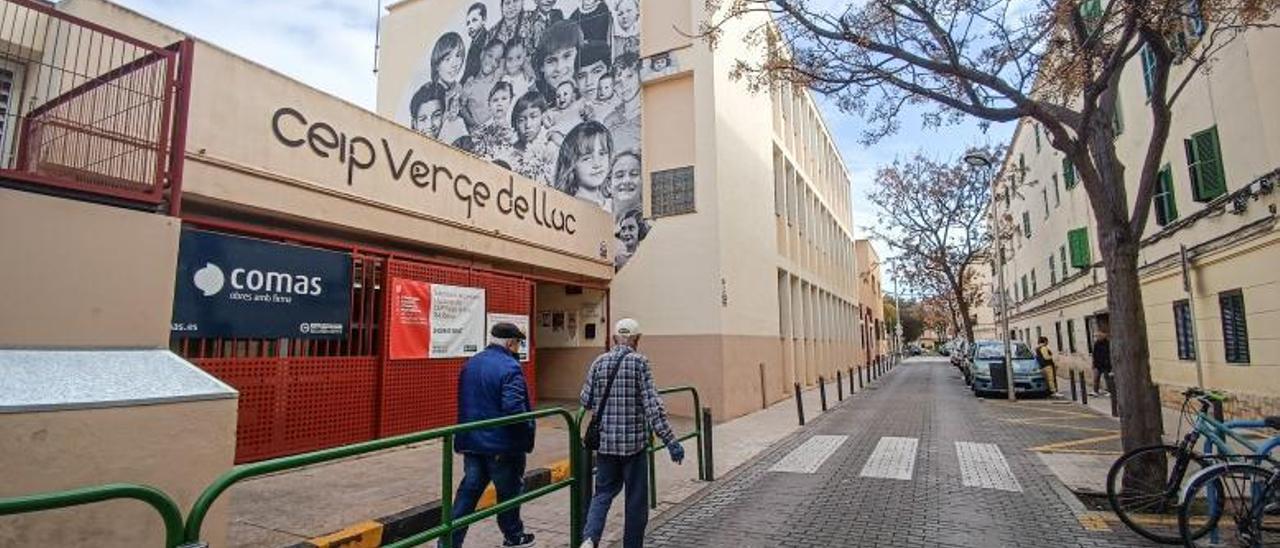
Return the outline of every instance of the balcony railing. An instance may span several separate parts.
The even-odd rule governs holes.
[[[162,48],[32,0],[0,0],[0,177],[8,183],[132,205],[167,207],[172,215],[178,211],[192,51],[190,40]]]

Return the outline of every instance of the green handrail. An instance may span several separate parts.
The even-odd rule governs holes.
[[[704,481],[708,481],[704,456],[702,409],[700,402],[700,395],[695,387],[686,385],[658,389],[658,394],[663,395],[684,392],[690,393],[693,399],[694,427],[694,432],[676,438],[677,443],[692,438],[697,438],[698,479]],[[656,509],[657,505],[656,482],[656,464],[654,454],[667,446],[664,441],[660,446],[651,432],[650,439],[650,446],[647,452],[648,477],[649,485],[649,503],[651,509]]]
[[[452,516],[453,481],[453,439],[456,434],[481,429],[497,427],[554,415],[563,418],[567,423],[569,435],[569,448],[582,447],[575,417],[563,408],[556,407],[492,419],[459,424],[408,434],[238,466],[220,476],[204,490],[194,504],[185,526],[184,538],[189,542],[198,541],[203,522],[213,504],[221,494],[234,484],[245,479],[329,461],[435,439],[443,438],[442,488],[441,501],[441,524],[391,545],[397,547],[414,546],[443,535],[442,543],[447,548],[452,547],[452,534],[455,530],[558,490],[578,484],[583,479],[579,451],[570,450],[570,475],[566,479],[455,520]],[[570,489],[570,546],[577,546],[581,543],[580,489]]]
[[[123,483],[116,483],[0,499],[0,516],[35,512],[88,504],[116,499],[134,499],[146,503],[156,510],[165,523],[165,548],[174,548],[183,542],[183,525],[181,511],[177,505],[169,496],[151,486]]]

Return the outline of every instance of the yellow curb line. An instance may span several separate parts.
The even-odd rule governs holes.
[[[570,465],[568,459],[562,459],[551,464],[546,467],[550,472],[550,483],[555,483],[563,480],[569,477]],[[497,502],[496,497],[496,490],[491,482],[486,488],[479,500],[476,509],[481,510],[494,506]]]
[[[1097,512],[1091,512],[1077,516],[1080,524],[1086,531],[1099,532],[1108,532],[1112,530],[1108,524],[1105,516]]]
[[[1119,454],[1119,453],[1108,451],[1106,452],[1094,450],[1069,449],[1077,446],[1098,443],[1120,439],[1121,435],[1117,433],[1102,436],[1058,442],[1029,448],[1027,449],[1031,451],[1042,452],[1086,452],[1090,454]]]

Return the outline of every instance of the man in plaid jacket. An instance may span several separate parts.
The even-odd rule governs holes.
[[[675,437],[668,422],[664,405],[655,388],[647,358],[636,351],[641,335],[639,323],[629,317],[618,321],[614,330],[614,347],[597,358],[590,367],[580,397],[581,404],[600,419],[600,446],[596,460],[595,493],[590,502],[583,534],[584,538],[583,548],[594,548],[600,541],[609,509],[614,498],[625,487],[625,501],[623,547],[628,548],[641,548],[648,517],[648,481],[645,455],[649,429],[665,443],[672,460],[678,464],[684,460],[684,450]],[[605,394],[608,378],[617,367],[617,373],[606,399]]]

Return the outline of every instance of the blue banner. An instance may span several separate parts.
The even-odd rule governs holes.
[[[172,320],[172,335],[181,338],[235,337],[240,338],[341,338],[346,336],[350,314],[352,260],[349,254],[185,228],[181,235]]]

